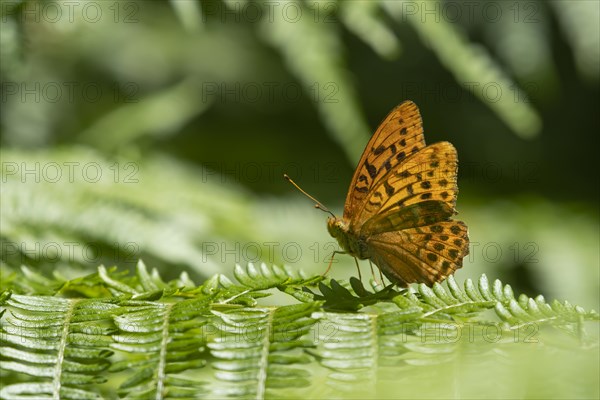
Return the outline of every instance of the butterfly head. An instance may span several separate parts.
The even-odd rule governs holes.
[[[360,259],[364,259],[369,257],[368,249],[365,243],[355,237],[351,232],[348,222],[342,218],[334,217],[328,217],[327,227],[330,235],[336,239],[344,252]]]
[[[327,228],[330,235],[337,239],[346,234],[348,230],[348,226],[346,222],[342,219],[334,216],[328,218],[327,223]]]

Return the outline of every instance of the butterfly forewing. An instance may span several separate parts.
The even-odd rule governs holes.
[[[455,148],[449,142],[441,142],[423,148],[390,171],[375,184],[360,208],[356,210],[355,215],[351,221],[351,226],[361,226],[360,232],[364,235],[425,225],[447,219],[455,213],[454,209],[457,195],[456,179],[457,175],[457,156]]]
[[[425,147],[421,117],[417,107],[412,101],[406,101],[401,104],[391,111],[381,124],[367,145],[354,174],[346,200],[344,210],[344,218],[349,221],[353,219],[356,207],[360,207],[372,191],[372,187],[389,171],[403,161],[407,157]]]

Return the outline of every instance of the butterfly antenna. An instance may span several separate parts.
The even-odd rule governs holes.
[[[317,208],[323,211],[328,213],[334,217],[335,219],[335,215],[320,202],[312,196],[310,195],[301,188],[286,174],[284,174],[284,178],[289,182],[297,189],[306,196],[315,202],[315,208]]]

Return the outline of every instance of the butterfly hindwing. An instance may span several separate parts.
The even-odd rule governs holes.
[[[406,158],[425,147],[421,117],[417,107],[412,101],[406,101],[395,108],[388,114],[368,143],[362,155],[354,174],[346,200],[344,210],[344,219],[352,220],[355,208],[360,206],[371,192],[373,186],[390,170],[394,168]]]
[[[425,225],[444,220],[455,214],[455,206],[457,194],[457,154],[455,148],[448,142],[440,142],[425,147],[399,164],[376,182],[368,196],[356,211],[350,223],[351,227],[360,228],[361,235],[367,235]]]
[[[466,224],[461,221],[445,221],[422,227],[383,233],[371,236],[366,240],[372,260],[392,282],[404,284],[416,282],[430,284],[442,280],[462,266],[463,259],[469,252],[469,242]]]
[[[378,214],[369,219],[361,228],[359,236],[367,237],[375,234],[400,230],[423,226],[447,220],[456,212],[445,203],[437,200],[428,200],[391,210],[384,214]]]

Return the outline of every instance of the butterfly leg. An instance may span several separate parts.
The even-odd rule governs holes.
[[[359,279],[361,282],[362,280],[362,278],[360,268],[358,263],[358,259],[355,257],[354,257],[358,273]]]
[[[327,275],[330,270],[332,266],[333,261],[336,254],[347,254],[347,253],[343,251],[339,251],[335,250],[337,251],[333,251],[329,264],[326,270],[322,275],[324,277]]]
[[[378,283],[376,278],[375,275],[372,262],[369,260],[370,269],[371,269],[372,276],[376,283]]]

